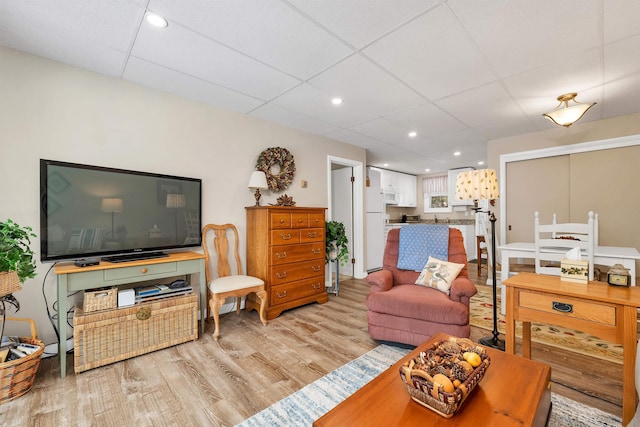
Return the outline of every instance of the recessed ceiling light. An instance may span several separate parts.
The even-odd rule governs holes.
[[[408,136],[411,138],[413,138],[417,136],[417,132],[416,131],[412,131],[408,133]]]
[[[385,167],[388,167],[389,165],[390,164],[386,163],[382,165]]]
[[[165,28],[169,25],[168,24],[167,20],[161,16],[153,13],[147,13],[146,15],[146,19],[148,23],[155,27],[161,28]]]
[[[333,98],[331,101],[333,105],[341,105],[343,101],[341,98],[335,97],[337,98]]]
[[[461,152],[457,151],[453,153],[455,157],[456,156],[460,156],[461,154]]]
[[[430,172],[430,170],[431,169],[427,168],[426,167],[425,172]]]
[[[484,161],[480,161],[479,160],[478,165],[484,165]]]

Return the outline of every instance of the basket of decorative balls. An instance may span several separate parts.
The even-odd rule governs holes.
[[[420,353],[418,357],[410,360],[400,367],[400,376],[404,383],[409,394],[413,400],[446,418],[450,418],[455,414],[472,391],[482,379],[490,363],[490,359],[484,348],[474,343],[468,339],[452,337],[446,340],[438,341]]]

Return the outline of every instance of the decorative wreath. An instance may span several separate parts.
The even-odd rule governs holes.
[[[261,152],[256,163],[256,170],[263,171],[266,175],[268,185],[270,190],[277,192],[283,191],[289,187],[293,180],[295,173],[295,163],[293,155],[287,149],[280,147],[272,147]],[[272,169],[274,165],[279,165],[279,172],[273,173]]]

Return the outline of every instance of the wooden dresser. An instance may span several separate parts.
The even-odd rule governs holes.
[[[325,288],[325,208],[285,207],[281,206],[255,206],[246,208],[247,226],[247,274],[264,279],[268,296],[266,315],[269,320],[280,315],[282,311],[313,302],[323,303],[329,301]],[[246,304],[259,306],[253,295]]]

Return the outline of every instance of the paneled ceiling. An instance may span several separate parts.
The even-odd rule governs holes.
[[[261,0],[0,0],[0,45],[139,84],[366,148],[368,164],[416,174],[439,171],[486,162],[486,141],[556,127],[540,115],[556,107],[558,94],[577,92],[579,102],[598,102],[580,121],[584,122],[640,112],[640,1],[632,0]],[[150,26],[144,18],[150,11],[166,17],[168,25],[164,30]],[[338,107],[330,102],[335,96],[344,100]]]

